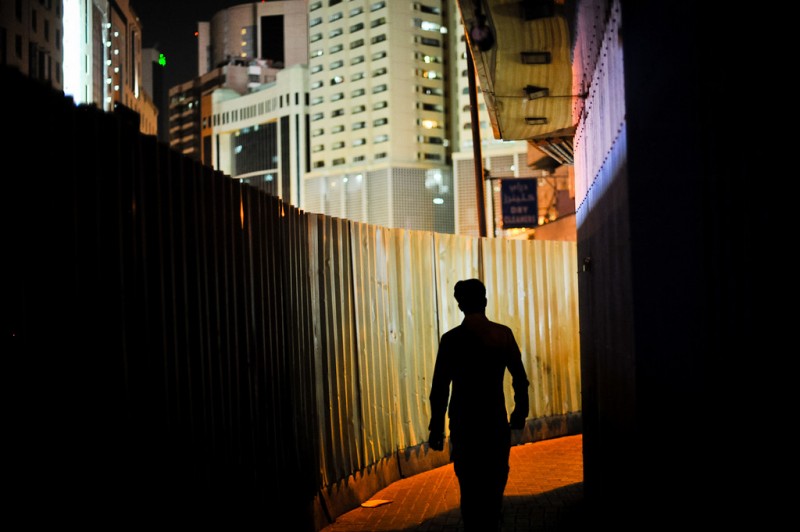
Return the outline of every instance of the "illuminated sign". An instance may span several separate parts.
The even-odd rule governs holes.
[[[538,180],[534,177],[524,179],[505,179],[501,181],[502,219],[503,229],[534,227],[538,226],[538,213],[537,190]]]

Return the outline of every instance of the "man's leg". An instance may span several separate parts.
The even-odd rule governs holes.
[[[508,474],[508,465],[493,463],[489,457],[472,461],[460,461],[455,463],[454,467],[459,482],[460,492],[460,505],[465,531],[493,532],[500,529],[503,503],[503,494]]]

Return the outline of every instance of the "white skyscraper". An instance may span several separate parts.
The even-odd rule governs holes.
[[[449,55],[453,42],[446,23],[455,3],[430,0],[414,2],[362,0],[345,1],[328,0],[309,3],[309,116],[311,168],[304,178],[304,206],[306,210],[388,227],[453,232],[454,208],[450,160],[451,124],[448,97]]]

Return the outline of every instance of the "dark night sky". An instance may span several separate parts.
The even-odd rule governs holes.
[[[243,0],[130,0],[130,4],[142,23],[142,39],[144,48],[155,48],[166,56],[166,76],[167,88],[197,77],[197,43],[194,35],[199,21],[208,21],[219,11],[232,6],[251,3]]]

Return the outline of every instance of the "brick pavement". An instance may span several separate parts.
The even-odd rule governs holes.
[[[510,474],[505,492],[503,532],[565,532],[582,529],[584,513],[583,504],[583,478],[582,435],[573,435],[512,447],[510,459]],[[392,502],[372,508],[359,507],[338,517],[334,523],[324,528],[320,532],[398,532],[402,531],[455,532],[462,530],[459,506],[459,488],[451,463],[395,482],[373,495],[371,500],[382,499]]]

